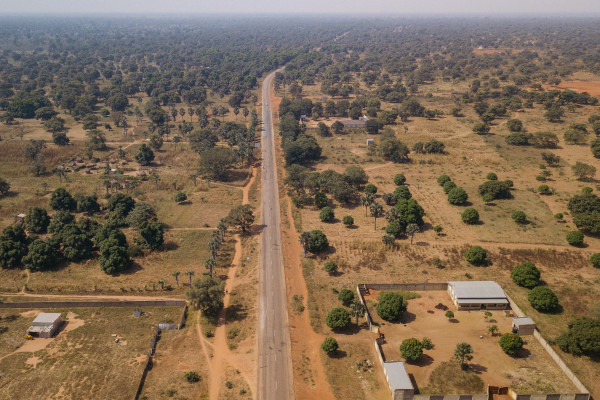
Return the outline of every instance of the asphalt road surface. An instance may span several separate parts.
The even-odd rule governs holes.
[[[258,385],[258,400],[282,400],[294,398],[289,326],[282,249],[281,219],[274,146],[272,116],[269,92],[269,87],[275,73],[270,73],[263,83],[262,114],[263,127],[262,136],[262,212],[261,224],[263,228],[261,236],[261,262],[259,278]]]

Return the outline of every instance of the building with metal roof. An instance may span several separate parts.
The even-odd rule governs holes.
[[[448,284],[448,292],[451,296],[452,300],[459,310],[495,309],[496,310],[509,308],[509,302],[502,288],[496,282],[490,281],[450,281]]]
[[[33,320],[32,324],[26,332],[30,335],[35,336],[43,338],[49,338],[53,336],[60,326],[62,322],[61,315],[60,313],[41,313]]]

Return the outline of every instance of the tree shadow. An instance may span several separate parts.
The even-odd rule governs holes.
[[[434,359],[430,356],[426,354],[422,354],[417,360],[413,361],[406,361],[407,364],[423,367],[430,365],[434,362]]]
[[[416,319],[416,314],[406,311],[405,311],[402,316],[400,323],[405,324],[412,322],[414,322]]]
[[[488,371],[488,368],[480,364],[474,363],[470,364],[469,363],[469,368],[476,374],[481,374]]]
[[[529,350],[525,348],[521,348],[516,354],[512,355],[511,356],[511,357],[516,358],[528,358],[531,354],[530,350]]]
[[[180,247],[179,246],[176,242],[172,241],[167,241],[163,244],[162,249],[165,251],[169,251],[176,250]]]
[[[455,318],[451,318],[450,317],[449,322],[454,324],[459,323],[459,322],[460,321]]]
[[[329,354],[329,357],[337,359],[345,358],[347,355],[346,351],[340,350],[339,349],[334,352]]]
[[[416,244],[414,245],[424,247],[429,246],[429,242],[419,241],[414,243]]]
[[[439,310],[446,311],[450,308],[448,307],[442,303],[439,303],[434,307]]]
[[[134,261],[133,262],[131,266],[131,267],[123,271],[113,274],[111,275],[114,276],[126,276],[134,274],[142,270],[143,270],[143,268],[138,262]]]
[[[247,317],[247,313],[246,308],[241,305],[237,304],[233,304],[235,305],[229,305],[226,309],[225,313],[227,322],[228,321],[242,321],[246,319]]]
[[[352,335],[357,333],[360,332],[361,327],[355,324],[351,323],[345,328],[343,329],[334,329],[333,331],[337,334]]]

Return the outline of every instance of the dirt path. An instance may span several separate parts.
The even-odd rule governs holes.
[[[320,359],[320,347],[325,337],[314,332],[310,324],[308,308],[308,291],[302,271],[301,257],[302,251],[292,215],[291,204],[288,197],[287,218],[290,223],[289,228],[282,227],[283,239],[284,260],[286,267],[286,274],[288,303],[293,295],[303,295],[305,310],[300,316],[293,312],[289,312],[291,338],[293,351],[292,355],[294,367],[294,390],[298,399],[336,399],[328,381],[325,369]],[[302,358],[306,357],[311,360],[312,371],[301,371]],[[309,374],[311,379],[305,379],[297,374],[300,373]]]
[[[226,313],[230,298],[230,293],[235,289],[236,285],[235,279],[238,268],[241,263],[243,249],[240,234],[235,234],[235,251],[233,261],[229,269],[225,286],[225,295],[223,301],[224,305],[219,314],[218,319],[217,326],[214,333],[214,344],[212,344],[205,339],[201,331],[200,323],[198,322],[197,329],[201,346],[207,362],[210,377],[209,388],[209,399],[213,400],[217,400],[223,385],[226,367],[229,366],[239,371],[241,375],[256,394],[256,374],[252,363],[241,363],[236,359],[236,355],[231,352],[227,344],[226,333]],[[251,177],[247,183],[242,189],[242,204],[249,204],[249,192],[250,188],[254,182],[257,174],[257,169],[253,167]],[[208,351],[207,346],[212,346],[212,358]]]

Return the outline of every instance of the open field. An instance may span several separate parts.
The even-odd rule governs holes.
[[[142,310],[144,315],[136,319],[128,308],[106,308],[61,310],[67,322],[55,338],[25,341],[25,330],[39,311],[27,311],[20,314],[18,310],[2,310],[0,324],[6,329],[2,336],[2,350],[0,396],[13,399],[54,396],[58,398],[99,398],[132,399],[136,391],[150,344],[150,340],[158,323],[172,323],[180,320],[182,310],[177,307],[149,307]]]

